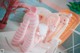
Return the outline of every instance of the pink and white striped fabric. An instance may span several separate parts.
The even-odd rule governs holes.
[[[21,23],[20,27],[18,29],[15,34],[13,38],[12,43],[14,46],[19,46],[20,42],[21,44],[26,33],[28,25],[29,25],[29,21],[28,21],[26,22]],[[25,25],[25,23],[26,23],[26,24]]]
[[[29,10],[32,10],[26,13],[25,14],[23,20],[23,21],[20,26],[13,38],[12,40],[12,44],[15,46],[21,47],[20,48],[23,53],[27,53],[29,51],[35,46],[37,46],[35,45],[39,43],[39,42],[44,40],[44,42],[48,42],[48,39],[52,39],[51,35],[52,37],[52,35],[56,30],[57,28],[57,31],[59,27],[60,28],[59,33],[58,32],[56,36],[55,34],[55,38],[57,38],[65,28],[63,29],[62,29],[64,25],[64,28],[67,24],[69,20],[69,18],[66,18],[70,16],[65,14],[59,13],[51,13],[51,11],[48,15],[48,13],[44,14],[45,12],[42,14],[43,13],[39,13],[43,10],[41,8],[41,11],[39,12],[36,12],[39,10],[35,7],[31,7],[31,9]],[[39,21],[39,17],[40,19],[39,15],[44,16],[42,17],[43,19]],[[52,41],[53,42],[56,40]],[[37,30],[38,28],[38,32]]]
[[[30,48],[33,48],[36,43],[35,42],[35,36],[36,32],[39,22],[39,18],[37,14],[36,8],[35,7],[31,7],[33,8],[32,13],[31,11],[26,13],[24,16],[23,20],[23,24],[22,22],[21,24],[14,37],[13,36],[12,44],[14,45],[18,45],[23,53],[27,52],[27,50],[28,52]]]
[[[39,22],[39,18],[37,14],[35,13],[29,13],[25,14],[24,18],[25,20],[28,19],[30,20],[30,23],[27,30],[28,30],[26,33],[24,40],[25,40],[22,46],[21,47],[23,52],[27,52],[26,51],[31,49],[32,48],[33,48],[36,43],[35,42],[35,36],[36,32]]]

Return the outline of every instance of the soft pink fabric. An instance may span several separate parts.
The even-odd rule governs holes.
[[[63,31],[60,31],[61,29],[62,28],[65,26],[65,28],[62,30],[65,30],[66,27],[69,21],[69,17],[68,19],[69,16],[65,14],[59,13],[52,13],[49,11],[43,8],[38,9],[37,7],[37,9],[34,7],[32,7],[32,11],[25,13],[23,20],[23,21],[20,26],[15,35],[13,38],[12,43],[14,46],[19,46],[22,52],[24,53],[28,51],[30,51],[31,47],[32,48],[41,41],[45,40],[44,41],[46,42],[48,38],[51,39],[53,39],[49,37],[56,31],[56,29],[59,30],[59,33],[57,35],[61,34]],[[43,24],[44,25],[40,27],[44,27],[42,29],[45,27],[47,27],[45,28],[49,30],[45,32],[48,34],[42,35],[41,35],[39,30],[40,30],[39,24]],[[39,21],[39,18],[43,18],[41,19]],[[56,34],[55,37],[57,37]],[[42,31],[41,33],[43,34]],[[40,17],[41,16],[43,17]]]
[[[39,22],[39,18],[37,14],[35,14],[32,16],[27,14],[26,13],[24,18],[25,20],[29,19],[30,20],[30,24],[29,25],[26,33],[25,36],[23,45],[21,47],[23,52],[25,52],[29,50],[34,47],[34,45],[37,43],[34,43],[35,39],[36,30],[38,26]],[[32,12],[31,14],[33,14]]]
[[[27,15],[27,19],[25,14],[24,18],[24,19],[16,33],[12,41],[12,44],[16,46],[17,46],[22,42],[25,35],[27,31],[28,26],[30,23],[29,24],[30,20],[28,20],[33,18],[34,19],[35,18],[36,8],[34,7],[30,7],[34,9],[31,10],[31,12],[26,13]],[[30,18],[28,18],[29,15]]]
[[[50,35],[54,33],[54,30],[55,32],[57,27],[60,22],[60,18],[58,13],[53,13],[49,15],[48,14],[47,23],[47,24],[49,28],[49,30],[45,39],[44,42],[46,42],[46,40],[50,37],[48,36],[52,36]]]
[[[57,34],[56,33],[56,38],[59,38],[64,31],[68,25],[70,19],[72,15],[71,14],[59,13],[60,18],[60,22],[57,28],[59,28],[59,30]]]
[[[26,13],[24,16],[23,22],[20,26],[15,35],[12,41],[13,46],[14,45],[18,45],[21,49],[23,52],[23,53],[27,52],[30,48],[33,48],[35,43],[33,42],[35,42],[35,38],[36,30],[38,26],[39,22],[39,18],[36,11],[35,12],[36,7],[34,10],[34,11]]]
[[[59,13],[57,13],[60,18],[60,21],[56,28],[56,29],[51,35],[46,38],[45,42],[49,42],[53,39],[55,38],[59,38],[64,31],[68,25],[71,15],[71,14]]]
[[[12,40],[12,44],[15,46],[19,46],[19,44],[21,44],[26,33],[29,23],[29,21],[21,23],[20,27],[19,27],[14,36]],[[25,25],[25,23],[26,23],[26,24]]]

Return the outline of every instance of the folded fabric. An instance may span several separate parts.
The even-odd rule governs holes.
[[[70,19],[72,15],[71,14],[59,13],[60,21],[60,22],[57,27],[53,34],[51,34],[51,36],[46,40],[49,41],[50,41],[54,38],[59,38],[64,31],[68,25]]]
[[[58,13],[53,13],[46,9],[42,7],[31,7],[30,11],[25,13],[24,18],[23,16],[23,21],[20,26],[18,30],[17,30],[15,35],[14,36],[12,40],[12,44],[15,46],[21,47],[20,48],[23,53],[24,53],[29,51],[33,48],[38,44],[41,42],[44,42],[44,45],[47,41],[47,43],[51,44],[55,41],[56,38],[58,40],[61,34],[63,33],[67,26],[69,22],[71,15],[72,14]],[[57,43],[57,44],[56,48],[58,46],[59,42],[60,41],[55,42]],[[50,43],[51,41],[52,43]]]

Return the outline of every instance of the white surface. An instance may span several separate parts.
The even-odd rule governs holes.
[[[21,53],[19,49],[19,48],[12,46],[11,41],[15,33],[15,31],[11,31],[13,32],[6,32],[0,33],[0,41],[1,49],[4,49],[5,51],[5,53]],[[47,45],[45,45],[41,44],[41,46],[43,45],[43,47],[39,47],[38,48],[39,45],[33,48],[33,50],[32,48],[30,52],[27,53],[40,53],[38,52],[43,53],[47,52],[46,51],[46,48],[42,48],[45,46]],[[6,41],[6,39],[7,39],[7,40]]]
[[[7,26],[4,30],[0,30],[1,31],[0,34],[0,49],[5,49],[5,53],[14,53],[16,52],[12,52],[16,50],[14,48],[16,47],[13,47],[10,43],[12,38],[15,33],[15,32],[18,28],[19,27],[19,23],[11,21],[8,21],[8,25]],[[62,52],[64,49],[61,45],[60,49],[59,47],[57,53],[61,52],[64,53],[66,52]],[[41,53],[40,50],[44,51],[42,50],[44,49],[39,48],[39,51],[36,47],[33,53],[35,53],[36,50],[37,52],[38,53],[40,52]],[[7,43],[5,37],[6,37],[9,42],[7,42],[11,45],[9,46]],[[12,47],[11,48],[11,46],[12,46]],[[19,51],[19,53],[20,53],[20,52]]]
[[[10,31],[12,32],[0,32],[0,49],[4,49],[5,53],[20,53],[20,50],[17,48],[12,46],[11,44],[11,40],[15,33],[15,31]],[[35,51],[38,53],[42,53],[46,51],[44,49],[46,48],[37,47],[35,48],[33,48],[31,52],[28,53],[30,53],[35,53]],[[64,50],[64,49],[61,45],[60,49],[59,47],[57,53],[60,53],[58,52],[65,53],[67,52],[62,52]],[[7,38],[7,42],[6,40]],[[5,39],[5,37],[6,37],[6,38]],[[44,44],[44,46],[45,46],[45,45]],[[37,50],[37,48],[38,48],[38,49]],[[34,52],[32,52],[32,51],[33,51]]]
[[[42,23],[38,25],[40,26],[39,27],[40,35],[42,35],[42,36],[47,34],[48,30],[48,26]]]
[[[11,21],[9,20],[6,27],[2,30],[0,28],[0,32],[12,31],[14,31],[18,29],[19,25],[19,23],[14,21]]]

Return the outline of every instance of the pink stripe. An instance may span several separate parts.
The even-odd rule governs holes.
[[[15,44],[15,45],[18,44],[20,41],[19,40],[22,38],[23,35],[23,33],[25,29],[25,27],[27,27],[26,24],[23,23],[21,23],[21,25],[16,33],[12,41],[13,44]],[[28,24],[28,23],[27,24]]]
[[[26,31],[25,36],[23,40],[24,42],[23,42],[23,45],[21,46],[21,49],[25,52],[26,51],[30,48],[30,46],[33,44],[34,41],[33,41],[33,39],[35,37],[35,33],[39,23],[38,22],[39,20],[36,14],[33,13],[30,14],[28,14],[24,16],[24,22],[21,24],[21,27],[18,29],[17,33],[15,34],[15,39],[16,39],[15,41],[16,41],[16,43],[20,43],[18,42],[19,40],[17,40],[17,39],[21,39],[23,35],[23,32],[24,32],[27,23],[26,23],[27,21],[25,21],[27,19],[30,20],[30,23],[28,27],[26,30],[28,30],[28,31]],[[21,37],[21,38],[20,38]],[[17,40],[17,41],[16,40]]]

